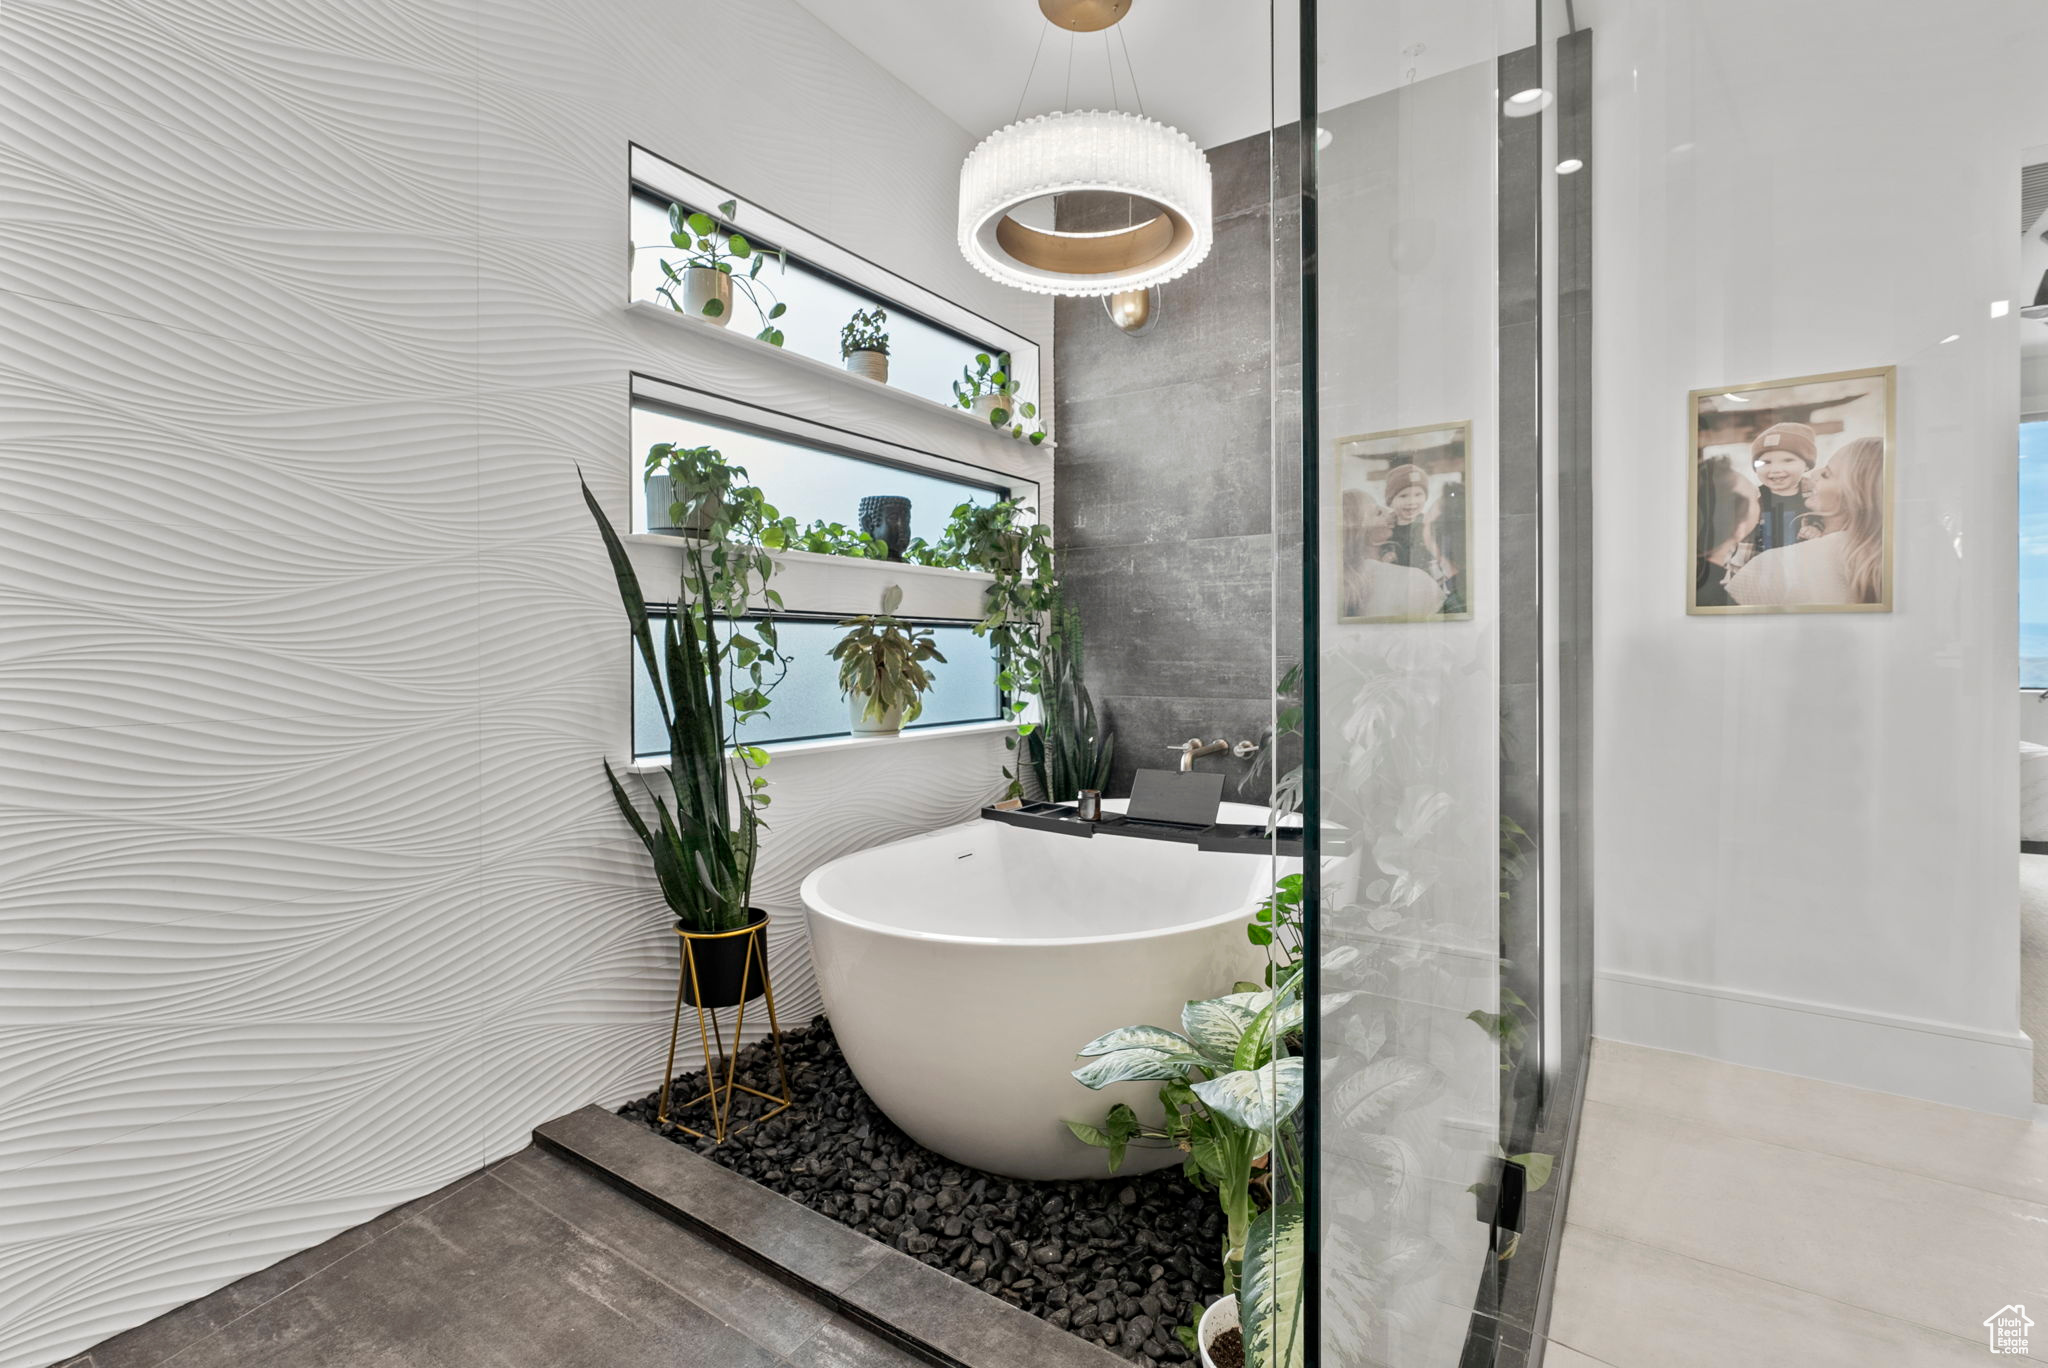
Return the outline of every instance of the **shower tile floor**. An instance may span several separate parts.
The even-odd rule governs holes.
[[[2031,1308],[2038,1322],[2031,1359],[2048,1362],[2048,1126],[1628,1045],[1596,1040],[1557,1279],[1544,1368],[1819,1368],[1936,1368],[1987,1363],[1985,1319],[2013,1302]]]
[[[610,1368],[640,1364],[687,1368],[911,1368],[918,1360],[559,1159],[530,1148],[371,1223],[107,1341],[62,1368],[536,1368]]]

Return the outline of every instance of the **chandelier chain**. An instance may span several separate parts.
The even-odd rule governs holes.
[[[1136,80],[1135,69],[1128,51],[1128,43],[1121,25],[1117,25],[1116,30],[1119,42],[1123,49],[1128,73],[1139,113],[1142,117],[1145,112],[1141,94]]]
[[[1034,50],[1034,55],[1013,116],[1012,123],[1017,122],[1021,117],[1021,109],[1027,97],[1033,75],[1043,46],[1046,30],[1050,25],[1042,25],[1038,43]]]

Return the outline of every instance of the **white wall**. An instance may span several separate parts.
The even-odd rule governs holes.
[[[1988,301],[2013,297],[2019,152],[2048,134],[2048,86],[2035,65],[2048,46],[2048,12],[2028,0],[1872,8],[1842,0],[1689,0],[1665,5],[1602,5],[1590,16],[1596,33],[1596,345],[1598,956],[1597,1035],[2014,1114],[2028,1109],[2029,1042],[2017,1029],[2015,482],[2018,318],[1988,319]],[[1688,389],[1894,363],[1899,366],[1895,611],[1889,615],[1693,618],[1684,615]]]
[[[625,314],[627,142],[634,139],[1021,332],[1049,341],[1049,307],[986,282],[960,260],[951,231],[955,168],[972,140],[786,0],[749,4],[749,25],[770,41],[705,44],[734,25],[703,0],[366,0],[338,6],[8,0],[0,15],[0,1055],[0,1366],[41,1366],[516,1149],[534,1122],[653,1085],[676,954],[641,854],[609,805],[597,759],[626,745],[626,663],[614,589],[571,471],[580,461],[621,524],[628,504],[627,373],[638,368],[972,459],[994,450],[943,414],[793,391],[784,368]],[[782,804],[763,882],[791,1016],[808,1007],[794,885],[803,870],[834,853],[966,815],[996,785],[1000,740],[989,737],[795,758],[773,767]],[[880,815],[847,809],[881,792]]]

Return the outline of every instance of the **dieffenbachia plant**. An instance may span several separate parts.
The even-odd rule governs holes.
[[[1091,1089],[1132,1081],[1159,1081],[1164,1127],[1147,1126],[1125,1103],[1114,1106],[1100,1125],[1066,1122],[1078,1139],[1106,1150],[1114,1173],[1130,1145],[1177,1148],[1188,1154],[1182,1171],[1199,1186],[1213,1186],[1227,1221],[1223,1262],[1226,1292],[1238,1293],[1249,1368],[1294,1368],[1302,1362],[1302,1207],[1299,1202],[1300,1141],[1293,1119],[1303,1102],[1306,1063],[1288,1050],[1288,1039],[1303,1023],[1298,971],[1271,990],[1244,991],[1185,1005],[1179,1032],[1148,1025],[1119,1028],[1092,1041],[1078,1052],[1086,1061],[1072,1076]]]

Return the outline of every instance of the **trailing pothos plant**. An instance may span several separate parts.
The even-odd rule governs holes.
[[[1009,371],[1010,359],[1008,354],[993,357],[987,353],[977,353],[973,366],[963,366],[962,378],[951,385],[959,408],[973,411],[978,400],[993,397],[996,401],[987,414],[991,428],[1006,432],[1013,438],[1024,438],[1034,445],[1042,443],[1047,435],[1041,425],[1034,423],[1038,412],[1035,403],[1018,399],[1021,384]],[[1026,422],[1032,422],[1028,432]]]
[[[841,621],[838,625],[851,629],[832,649],[831,657],[839,663],[839,683],[843,696],[866,698],[862,716],[880,722],[888,713],[901,707],[903,723],[913,722],[922,710],[922,696],[934,684],[925,662],[945,663],[929,628],[912,626],[894,615],[904,596],[900,586],[891,584],[884,590],[879,614],[861,615]]]
[[[1120,1028],[1091,1041],[1078,1052],[1087,1062],[1072,1075],[1091,1090],[1133,1081],[1158,1081],[1164,1126],[1147,1126],[1127,1104],[1115,1104],[1100,1124],[1066,1122],[1078,1139],[1107,1151],[1110,1171],[1117,1171],[1129,1146],[1176,1148],[1186,1154],[1182,1171],[1196,1186],[1214,1191],[1227,1221],[1222,1261],[1226,1293],[1237,1294],[1249,1368],[1293,1368],[1303,1362],[1303,1215],[1301,1177],[1304,1157],[1295,1118],[1305,1093],[1305,1062],[1286,1043],[1302,1025],[1301,975],[1295,971],[1269,991],[1248,984],[1221,998],[1187,1003],[1178,1032],[1151,1025]]]
[[[799,529],[793,518],[784,518],[782,530],[783,544],[787,549],[855,558],[887,559],[888,549],[885,543],[856,528],[849,528],[839,523],[817,520]]]
[[[672,244],[685,253],[677,265],[664,258],[659,263],[665,279],[656,292],[677,312],[687,311],[678,293],[683,287],[688,269],[714,270],[731,278],[737,291],[743,294],[759,315],[762,326],[755,338],[780,348],[785,335],[774,323],[786,313],[787,305],[777,299],[768,283],[760,278],[764,264],[772,258],[786,271],[787,252],[755,244],[733,228],[722,228],[711,215],[672,203],[668,212]],[[729,200],[718,205],[717,214],[729,224],[737,219],[737,201]],[[725,310],[724,301],[714,298],[705,302],[701,310],[705,317],[719,317]]]
[[[1021,501],[1009,497],[988,505],[957,505],[937,546],[924,549],[925,563],[991,572],[993,581],[984,598],[983,617],[974,627],[976,635],[989,639],[997,655],[998,681],[1008,699],[1013,720],[1023,717],[1031,697],[1042,697],[1042,652],[1049,616],[1059,604],[1050,530]],[[1022,796],[1021,765],[1004,766],[1008,797]],[[1015,733],[1006,736],[1006,746],[1014,754],[1021,738],[1030,737],[1039,724],[1020,721]]]
[[[781,596],[767,585],[775,569],[765,547],[751,538],[775,518],[758,491],[730,477],[744,472],[702,454],[691,452],[688,466],[701,474],[716,467],[731,474],[707,479],[720,493],[704,538],[678,544],[683,559],[674,613],[664,616],[658,648],[651,613],[629,556],[615,529],[578,473],[584,500],[600,530],[633,637],[670,741],[664,793],[643,776],[642,786],[657,813],[653,824],[643,817],[607,759],[603,764],[616,804],[649,853],[665,900],[683,929],[697,933],[736,930],[748,925],[763,809],[768,806],[765,749],[737,742],[738,728],[767,711],[770,695],[788,669],[771,619],[761,618],[742,631],[736,622],[757,596],[779,608]]]

